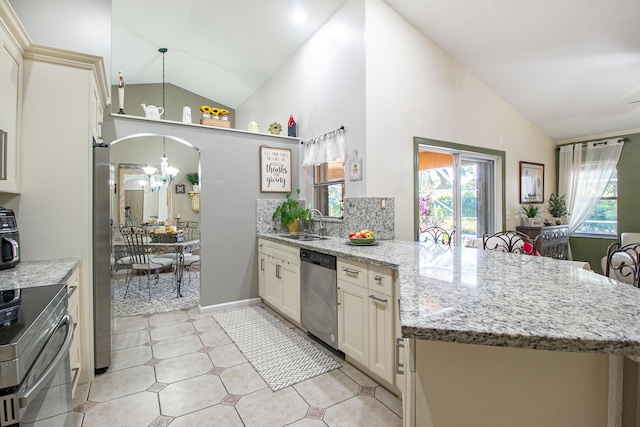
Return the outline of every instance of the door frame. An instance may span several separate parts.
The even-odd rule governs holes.
[[[501,181],[500,185],[501,189],[501,198],[497,194],[494,200],[500,201],[501,219],[501,224],[496,228],[504,230],[506,222],[506,207],[505,203],[506,193],[506,154],[504,151],[462,144],[419,137],[414,137],[414,194],[413,198],[414,204],[414,238],[416,238],[419,228],[419,206],[418,202],[419,194],[419,158],[420,146],[431,146],[451,150],[474,154],[482,154],[494,156],[500,158],[501,166]],[[496,207],[496,214],[498,215],[498,207]]]

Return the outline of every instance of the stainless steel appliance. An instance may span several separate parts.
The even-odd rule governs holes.
[[[0,207],[0,269],[5,269],[15,267],[20,261],[20,244],[19,233],[14,210]]]
[[[93,159],[93,200],[92,204],[93,222],[93,257],[94,333],[95,368],[97,374],[105,372],[111,363],[111,288],[110,284],[111,274],[110,258],[111,254],[110,188],[110,166],[109,149],[107,144],[99,144],[94,138]]]
[[[301,324],[308,332],[333,348],[338,350],[337,286],[336,257],[312,251],[301,249],[300,253],[301,263]]]
[[[73,426],[73,408],[71,392],[72,388],[69,360],[69,349],[74,332],[73,321],[67,313],[67,289],[65,284],[52,285],[19,289],[20,299],[18,320],[0,328],[0,426],[39,425],[66,427]],[[2,290],[0,294],[9,293],[9,298],[15,300],[16,290]]]

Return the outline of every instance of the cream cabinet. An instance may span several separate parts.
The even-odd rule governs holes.
[[[267,304],[296,323],[300,324],[300,261],[298,248],[269,241],[262,239],[258,239],[258,246],[262,253],[259,257],[259,278],[262,274],[262,286],[259,282],[259,294]]]
[[[20,193],[19,181],[20,177],[20,150],[23,76],[23,52],[12,35],[4,29],[4,20],[0,15],[0,101],[0,150],[0,192],[13,193]]]
[[[351,283],[346,281],[338,281],[338,348],[354,360],[365,366],[368,366],[369,354],[368,341],[369,333],[368,329],[369,327],[368,316],[369,302],[366,288]]]
[[[396,383],[395,362],[395,348],[396,340],[394,287],[395,283],[393,270],[346,259],[338,259],[337,264],[338,288],[338,300],[339,348],[350,358],[366,367],[373,373],[391,384]]]
[[[266,264],[266,255],[264,251],[265,244],[263,239],[259,239],[258,246],[258,273],[259,295],[260,297],[264,297],[265,293]]]
[[[79,380],[82,367],[82,359],[80,342],[81,330],[80,297],[80,280],[79,269],[76,268],[67,282],[68,302],[68,312],[72,319],[74,326],[74,333],[69,352],[72,384],[72,395],[75,395],[75,391]]]

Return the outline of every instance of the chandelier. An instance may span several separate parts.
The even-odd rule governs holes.
[[[145,173],[148,177],[148,183],[150,187],[150,191],[155,192],[164,184],[170,184],[179,172],[179,169],[174,167],[169,166],[166,154],[166,141],[164,136],[163,138],[163,152],[160,164],[160,173],[157,175],[158,168],[151,166],[146,166],[142,168]],[[158,50],[162,55],[162,106],[164,112],[165,110],[165,54],[168,49],[166,48],[159,48]],[[146,182],[141,180],[140,183],[143,188],[146,186]]]

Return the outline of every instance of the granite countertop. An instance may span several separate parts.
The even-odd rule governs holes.
[[[297,241],[270,234],[259,234],[258,237],[398,270],[401,330],[404,337],[428,340],[545,350],[606,353],[632,356],[640,355],[640,289],[627,285],[578,267],[574,263],[543,257],[536,257],[458,247],[442,247],[426,243],[392,240],[380,241],[377,246],[349,246],[346,239],[331,237],[325,240]]]
[[[59,260],[31,261],[22,261],[16,267],[4,270],[0,270],[0,290],[5,290],[19,288],[23,288],[64,283],[70,277],[72,272],[80,263],[80,259],[61,259]]]

